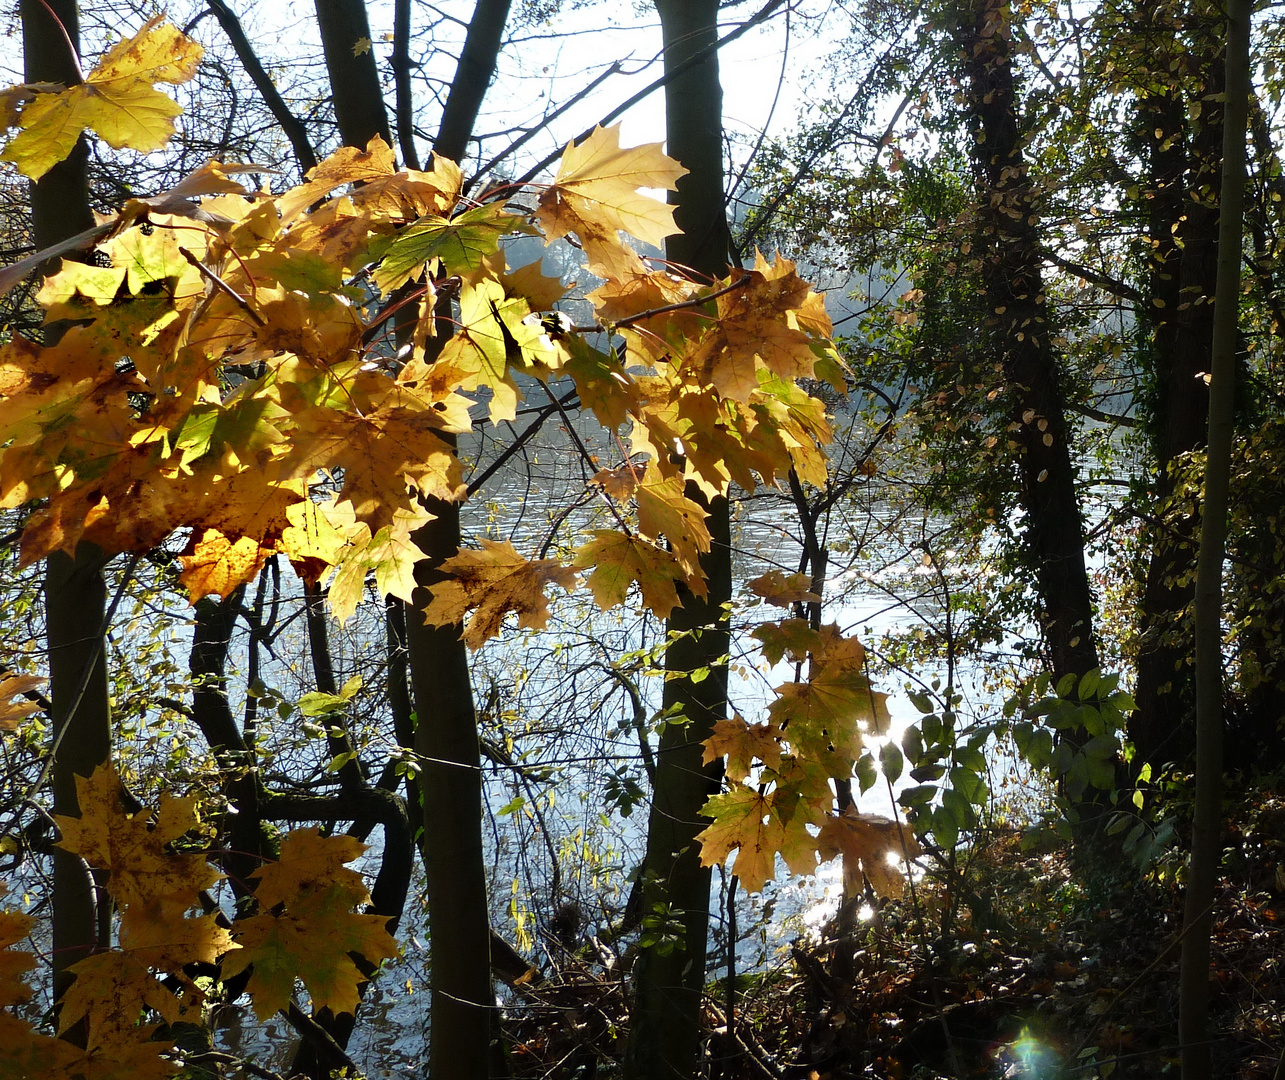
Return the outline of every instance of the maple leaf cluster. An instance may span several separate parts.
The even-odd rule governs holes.
[[[13,338],[0,351],[0,507],[32,507],[20,544],[24,564],[89,540],[108,553],[149,550],[185,529],[181,579],[192,597],[229,594],[280,552],[308,582],[324,582],[336,617],[352,614],[371,575],[379,592],[411,601],[426,500],[461,501],[466,493],[455,443],[484,404],[492,423],[513,419],[524,385],[570,379],[586,411],[615,433],[627,425],[629,455],[600,487],[619,528],[597,530],[566,566],[546,558],[530,562],[509,545],[488,545],[450,560],[427,608],[430,620],[454,625],[476,610],[462,634],[474,648],[499,632],[509,611],[526,627],[543,625],[547,583],[573,588],[580,570],[599,605],[622,604],[636,584],[644,606],[663,617],[677,604],[677,582],[704,594],[700,557],[711,545],[704,510],[687,492],[691,483],[710,496],[796,473],[823,483],[828,426],[822,405],[797,387],[797,376],[842,377],[822,302],[785,259],[763,259],[720,282],[697,282],[646,264],[622,232],[655,244],[674,231],[671,209],[640,188],[671,186],[683,170],[653,145],[622,150],[616,129],[599,129],[567,154],[530,215],[511,210],[502,198],[478,204],[466,198],[458,166],[438,157],[429,171],[396,169],[391,149],[376,137],[366,149],[342,148],[281,196],[244,189],[225,167],[211,164],[162,195],[136,200],[77,242],[95,245],[105,266],[66,261],[37,294],[48,320],[74,324],[53,346]],[[507,235],[542,233],[548,241],[574,233],[603,283],[589,295],[600,329],[624,343],[603,352],[579,332],[552,332],[542,318],[566,290],[534,265],[511,269],[502,242]],[[402,316],[394,335],[388,302],[396,292]]]
[[[293,999],[296,979],[302,980],[315,1007],[353,1013],[366,970],[399,953],[382,917],[354,912],[371,900],[361,875],[347,867],[366,847],[348,836],[321,836],[316,828],[296,829],[282,838],[279,858],[256,872],[258,912],[228,924],[207,892],[222,877],[201,852],[176,851],[173,845],[199,825],[195,798],[162,794],[158,808],[129,813],[122,806],[120,777],[112,766],[104,765],[88,778],[76,777],[80,817],[56,815],[63,847],[106,875],[106,886],[120,914],[117,946],[97,951],[70,968],[75,977],[59,1004],[59,1034],[84,1022],[85,1047],[43,1035],[4,1010],[31,995],[21,976],[35,964],[33,955],[9,949],[31,931],[32,916],[0,911],[0,1043],[20,1064],[18,1075],[71,1080],[76,1076],[165,1078],[179,1071],[167,1055],[174,1045],[156,1036],[163,1029],[147,1018],[201,1025],[205,993],[187,972],[194,963],[218,972],[221,982],[249,969],[246,990],[260,1019],[286,1008]]]
[[[922,853],[909,826],[849,810],[836,815],[831,780],[859,776],[863,792],[874,782],[875,770],[866,739],[886,736],[890,724],[886,694],[874,690],[865,671],[865,650],[857,639],[843,636],[833,623],[816,630],[801,618],[763,624],[753,632],[770,666],[787,659],[808,675],[779,685],[764,722],[751,725],[738,715],[718,722],[705,744],[704,763],[724,758],[728,790],[712,797],[701,811],[714,822],[700,834],[702,865],[721,863],[735,851],[735,873],[747,891],[757,891],[774,876],[777,854],[795,874],[813,873],[820,861],[843,856],[846,890],[857,896],[864,881],[879,895],[900,895],[904,879],[902,871],[887,860],[890,852],[899,860],[911,860]],[[801,575],[784,576],[777,572],[750,582],[752,590],[777,602],[811,596]]]

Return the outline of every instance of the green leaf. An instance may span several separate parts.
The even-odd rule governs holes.
[[[316,717],[342,710],[362,687],[362,677],[358,675],[348,680],[337,695],[316,691],[305,694],[298,700],[297,707],[302,715],[309,717]]]
[[[941,806],[932,813],[930,820],[929,828],[940,847],[948,851],[953,849],[958,842],[959,832],[959,825],[950,811]]]
[[[420,273],[426,265],[440,263],[448,275],[471,279],[481,270],[486,259],[498,253],[500,237],[515,232],[535,233],[534,228],[523,219],[507,212],[501,203],[489,203],[466,211],[450,219],[428,214],[390,238],[372,242],[372,254],[382,260],[373,275],[375,283],[385,296]]]
[[[854,773],[858,780],[862,795],[873,787],[877,779],[877,773],[873,757],[868,751],[854,764]]]
[[[951,789],[959,792],[962,797],[975,806],[984,806],[989,796],[989,789],[981,776],[969,769],[956,767],[950,771],[950,779]]]
[[[524,796],[518,795],[498,810],[498,814],[502,816],[510,815],[520,810],[525,806],[527,801]]]
[[[883,773],[889,781],[894,782],[900,777],[904,767],[904,759],[900,748],[889,739],[880,750],[880,760]]]
[[[921,692],[911,692],[908,696],[911,702],[920,713],[926,715],[931,714],[935,711],[932,702],[928,696]]]
[[[936,797],[938,790],[937,785],[923,784],[905,789],[898,796],[898,804],[908,808],[922,806],[928,804]]]

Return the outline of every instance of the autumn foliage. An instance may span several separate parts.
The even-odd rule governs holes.
[[[830,430],[822,403],[799,388],[798,378],[844,381],[822,300],[780,256],[705,282],[641,256],[627,236],[654,245],[674,231],[671,209],[642,189],[672,188],[683,170],[653,145],[621,149],[616,129],[601,129],[567,150],[553,182],[532,191],[499,190],[470,198],[457,165],[437,157],[427,171],[400,169],[383,141],[335,152],[295,187],[277,194],[237,182],[246,169],[211,163],[159,196],[128,200],[112,218],[57,251],[97,257],[64,261],[37,295],[47,320],[70,327],[50,345],[11,336],[0,348],[0,507],[27,510],[20,549],[25,565],[90,540],[108,554],[145,551],[184,536],[181,580],[192,600],[231,593],[282,554],[308,583],[325,587],[334,616],[351,617],[372,579],[377,593],[412,602],[426,500],[461,501],[467,494],[456,444],[482,402],[492,423],[512,419],[522,397],[574,384],[581,418],[616,433],[624,459],[597,469],[592,483],[614,528],[598,528],[568,556],[529,558],[507,543],[484,542],[449,559],[422,615],[438,625],[462,624],[465,642],[478,649],[509,623],[539,630],[549,617],[547,589],[585,586],[603,609],[633,598],[662,618],[678,604],[680,585],[704,594],[700,557],[712,543],[693,485],[708,497],[797,477],[821,485]],[[19,1075],[163,1077],[175,1071],[161,1023],[199,1022],[208,983],[240,978],[260,1018],[288,1007],[300,979],[315,1008],[352,1012],[364,974],[397,951],[380,917],[359,913],[370,898],[352,863],[363,849],[355,840],[301,828],[282,838],[278,858],[257,871],[254,908],[230,922],[210,893],[220,876],[197,837],[196,800],[164,794],[157,808],[126,813],[116,772],[106,765],[80,785],[81,819],[60,818],[63,846],[103,872],[120,913],[118,944],[81,962],[59,1012],[62,1029],[84,1022],[87,1049],[46,1037],[0,1012],[0,1044],[19,1048]],[[833,815],[830,777],[874,776],[863,738],[886,731],[887,707],[866,676],[862,646],[836,629],[790,620],[757,631],[766,662],[795,664],[763,722],[724,721],[707,745],[707,757],[728,757],[729,788],[705,807],[714,822],[702,837],[707,865],[736,852],[735,872],[751,891],[773,875],[778,852],[797,873],[841,852],[878,891],[896,891],[885,852],[914,855],[913,840],[896,825]],[[16,87],[3,98],[5,123],[21,127],[3,154],[30,176],[40,176],[90,127],[112,144],[150,150],[165,141],[176,108],[153,84],[190,78],[199,50],[171,28],[152,23],[104,56],[82,87]],[[600,284],[588,294],[592,324],[575,328],[555,307],[567,289],[533,264],[509,267],[504,239],[517,234],[576,241]],[[10,949],[0,954],[0,1006],[23,1000],[30,956]],[[23,723],[27,683],[9,678],[0,689],[0,728]],[[775,576],[755,586],[782,605],[810,598],[806,583]],[[30,929],[26,915],[0,915],[0,945],[14,947]],[[6,288],[49,252],[5,272]]]

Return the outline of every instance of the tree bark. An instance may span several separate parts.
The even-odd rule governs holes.
[[[432,960],[429,986],[432,994],[429,1075],[435,1080],[469,1080],[489,1074],[496,1026],[490,952],[491,933],[481,830],[483,809],[479,741],[467,651],[459,626],[426,626],[421,613],[430,598],[422,591],[441,579],[440,565],[458,552],[461,537],[459,504],[433,499],[426,506],[436,517],[414,537],[427,558],[416,567],[417,595],[406,620],[406,640],[416,712],[414,748],[420,763],[419,786],[424,826],[420,846],[427,873]],[[433,151],[453,160],[461,161],[497,61],[509,0],[478,0]]]
[[[450,88],[433,151],[462,164],[484,97],[494,74],[512,0],[477,0],[455,76]]]
[[[1093,602],[1085,561],[1083,524],[1076,490],[1076,473],[1070,450],[1061,361],[1053,344],[1043,281],[1037,204],[1024,154],[1007,0],[975,0],[970,19],[955,28],[963,56],[979,196],[975,245],[979,253],[986,311],[983,330],[1007,382],[1009,427],[1017,458],[1019,499],[1024,515],[1024,547],[1034,574],[1044,638],[1055,677],[1080,676],[1099,666],[1093,628]],[[1091,831],[1100,812],[1091,793],[1077,807],[1084,830]]]
[[[53,775],[54,813],[80,816],[74,777],[89,775],[110,757],[111,721],[104,642],[101,631],[106,611],[106,588],[102,572],[105,559],[95,545],[81,544],[73,557],[58,551],[46,563],[44,590],[55,744]],[[67,970],[106,942],[110,929],[110,902],[81,859],[55,847],[53,899],[53,983],[55,1001],[65,993],[74,977]],[[78,8],[74,0],[21,0],[25,78],[31,82],[58,82],[69,86],[82,82],[75,50],[79,48]],[[34,239],[37,250],[47,247],[95,225],[88,198],[87,145],[82,136],[71,153],[31,186]],[[46,343],[51,345],[64,328],[46,327]],[[83,1039],[83,1025],[75,1025],[67,1036]]]
[[[983,280],[988,311],[985,330],[998,351],[1010,389],[1010,415],[1018,448],[1021,503],[1026,516],[1025,540],[1037,580],[1046,638],[1055,675],[1082,674],[1098,665],[1092,625],[1092,600],[1085,567],[1083,533],[1069,444],[1060,363],[1052,342],[1043,287],[1036,204],[1024,156],[1008,25],[1008,4],[1002,0],[977,0],[971,23],[961,28],[974,132],[974,153],[981,196],[979,218]]]
[[[1222,136],[1222,67],[1217,61],[1218,45],[1210,43],[1205,52],[1206,78],[1199,97],[1202,107],[1197,129],[1187,138],[1186,104],[1175,87],[1140,101],[1139,122],[1148,144],[1150,181],[1148,208],[1151,249],[1148,317],[1151,322],[1149,427],[1155,459],[1155,513],[1159,520],[1147,527],[1148,564],[1139,620],[1140,638],[1135,696],[1138,707],[1129,722],[1128,733],[1135,746],[1135,770],[1144,763],[1189,762],[1194,748],[1191,615],[1199,509],[1171,505],[1176,489],[1173,465],[1184,455],[1204,445],[1209,392],[1199,373],[1209,371],[1217,252],[1219,168]],[[1168,21],[1153,34],[1158,41],[1173,37]]]
[[[692,484],[686,494],[706,507],[713,544],[701,563],[708,579],[708,595],[703,600],[681,590],[681,605],[667,621],[671,643],[664,658],[667,676],[663,698],[666,717],[679,710],[687,723],[668,723],[660,737],[644,867],[643,914],[654,915],[658,904],[683,925],[681,941],[670,950],[644,949],[635,964],[635,993],[624,1076],[645,1080],[697,1076],[700,1051],[700,1006],[705,977],[711,871],[700,866],[696,834],[708,825],[699,810],[720,785],[721,767],[702,765],[703,741],[727,714],[727,656],[730,643],[726,610],[732,587],[729,506],[725,497],[706,500]],[[682,233],[667,240],[666,255],[673,262],[714,278],[727,272],[731,236],[726,223],[722,162],[722,99],[717,53],[710,49],[708,57],[665,84],[668,153],[689,170],[670,197]],[[717,40],[717,0],[656,0],[662,26],[666,74],[674,71]],[[678,676],[699,670],[709,672],[701,682]]]
[[[1242,212],[1245,181],[1245,135],[1250,84],[1249,51],[1252,0],[1231,0],[1227,7],[1226,93],[1223,129],[1222,176],[1205,481],[1195,598],[1196,695],[1197,717],[1196,785],[1191,856],[1185,903],[1181,972],[1179,1029],[1183,1080],[1211,1080],[1212,1060],[1207,1038],[1212,913],[1220,852],[1223,718],[1222,713],[1222,568],[1225,550],[1232,440],[1242,254]]]
[[[336,119],[343,144],[364,149],[371,138],[377,135],[391,146],[392,140],[370,37],[370,30],[364,0],[316,0],[315,6],[332,93]],[[358,44],[364,41],[366,46],[363,51]]]

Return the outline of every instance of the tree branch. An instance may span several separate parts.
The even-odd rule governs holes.
[[[277,122],[290,142],[302,173],[315,168],[318,163],[304,124],[292,113],[259,60],[236,15],[223,0],[207,0],[207,5],[227,36],[236,54]]]

